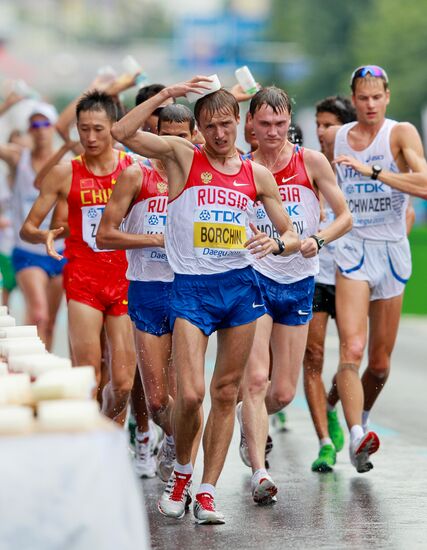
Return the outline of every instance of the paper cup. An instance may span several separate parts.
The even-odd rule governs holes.
[[[217,74],[213,74],[208,77],[212,82],[203,82],[203,85],[209,86],[209,89],[200,88],[201,93],[189,92],[186,95],[187,102],[194,103],[199,99],[203,97],[220,89],[221,85]]]

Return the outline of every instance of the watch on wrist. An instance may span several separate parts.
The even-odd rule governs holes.
[[[382,167],[379,165],[375,164],[372,166],[372,170],[371,179],[376,181],[379,175],[382,170]]]
[[[285,250],[285,245],[283,241],[279,238],[275,237],[273,239],[276,243],[278,246],[279,250],[276,252],[272,252],[273,255],[278,256],[276,255],[281,255]]]
[[[316,241],[316,243],[318,248],[318,252],[321,250],[325,243],[325,240],[322,238],[314,234],[309,237],[312,238]]]

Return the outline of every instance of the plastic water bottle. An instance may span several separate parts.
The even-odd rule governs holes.
[[[15,81],[13,85],[13,91],[20,96],[29,99],[40,100],[40,94],[26,83],[25,80],[20,79]]]
[[[137,87],[141,87],[146,84],[147,79],[147,75],[142,69],[141,65],[137,61],[132,55],[127,55],[122,61],[122,66],[126,73],[133,75],[139,73],[135,79],[135,83]]]
[[[249,95],[253,95],[258,91],[258,87],[256,82],[249,68],[245,64],[245,66],[238,68],[235,72],[235,76],[239,84],[245,93]]]

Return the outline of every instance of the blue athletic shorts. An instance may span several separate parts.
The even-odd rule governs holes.
[[[206,275],[189,275],[175,274],[171,303],[171,329],[178,317],[185,319],[202,330],[204,334],[208,336],[217,330],[238,326],[250,323],[266,313],[256,273],[251,266],[241,269],[237,269],[218,274]]]
[[[280,284],[258,272],[258,277],[267,313],[273,320],[273,322],[290,326],[304,325],[312,319],[312,307],[315,282],[312,276],[293,283],[285,284]]]
[[[59,261],[47,255],[37,254],[18,248],[14,248],[12,254],[12,263],[15,273],[27,268],[32,268],[36,267],[45,271],[50,278],[61,275],[66,261],[66,259]]]
[[[171,332],[170,325],[170,306],[172,287],[173,282],[149,281],[130,281],[128,291],[128,314],[138,330],[157,336],[161,336]]]

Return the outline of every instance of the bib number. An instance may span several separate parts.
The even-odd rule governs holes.
[[[96,237],[98,229],[105,207],[105,206],[86,206],[82,208],[82,233],[83,241],[95,252],[106,252],[112,250],[101,250],[97,247],[96,242]]]

